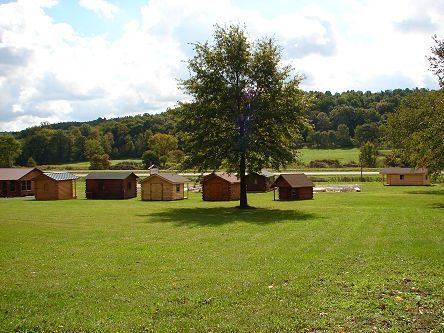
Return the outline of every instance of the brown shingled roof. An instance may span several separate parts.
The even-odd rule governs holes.
[[[167,173],[160,173],[156,174],[153,174],[146,178],[142,181],[140,182],[142,183],[149,179],[153,177],[158,176],[164,179],[169,182],[174,183],[184,183],[191,182],[190,180],[182,176],[177,174]]]
[[[414,174],[427,174],[428,172],[429,171],[425,168],[407,168],[394,167],[390,168],[387,168],[381,169],[380,174],[393,174],[397,175]]]
[[[36,169],[37,168],[0,168],[0,180],[13,180],[15,181],[20,179],[29,173]]]
[[[216,176],[225,180],[230,183],[239,183],[240,181],[238,177],[232,174],[231,174],[216,172],[211,173],[211,174],[204,176],[204,180],[207,178]]]
[[[97,172],[89,173],[85,178],[85,179],[98,180],[123,180],[127,178],[133,174],[134,175],[138,178],[139,177],[132,172],[130,171],[119,171],[117,172]]]
[[[301,173],[302,174],[281,174],[271,186],[276,187],[276,185],[280,179],[284,179],[292,188],[311,187],[315,187],[313,183],[305,174]]]

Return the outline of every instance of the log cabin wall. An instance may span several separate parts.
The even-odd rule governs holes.
[[[73,180],[67,180],[57,181],[48,177],[42,176],[35,179],[35,196],[36,200],[60,200],[75,199],[76,197],[74,194],[74,184],[75,184]]]
[[[87,199],[120,199],[133,198],[137,196],[137,187],[136,176],[132,175],[125,179],[86,179],[86,191],[85,189]]]
[[[204,201],[222,201],[239,200],[240,196],[240,182],[231,183],[215,175],[214,176],[205,178],[202,185],[202,197]]]
[[[150,201],[165,200],[180,200],[184,198],[184,184],[173,184],[161,179],[157,178],[157,179],[150,181],[142,183],[142,200]],[[176,190],[178,186],[179,191]]]
[[[388,174],[387,177],[387,184],[389,185],[400,186],[404,185],[409,186],[413,186],[430,185],[430,177],[429,177],[425,174],[407,174],[403,175],[393,174]]]

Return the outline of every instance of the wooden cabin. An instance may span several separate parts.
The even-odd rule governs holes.
[[[202,184],[202,193],[204,201],[222,201],[239,200],[240,196],[240,180],[236,176],[224,173],[214,173],[214,172],[210,174],[203,177]]]
[[[44,173],[42,171],[36,168],[0,168],[0,197],[16,197],[31,196],[35,194],[35,190],[34,179],[38,176],[42,175]]]
[[[137,177],[133,172],[125,171],[120,172],[96,172],[88,174],[85,178],[86,180],[86,188],[85,190],[87,199],[125,199],[137,197]]]
[[[272,186],[278,188],[279,196],[279,200],[304,200],[313,199],[313,189],[314,185],[310,179],[304,174],[281,174],[275,181]]]
[[[176,174],[166,173],[155,173],[141,181],[141,194],[142,200],[147,201],[157,201],[180,200],[185,198],[185,184],[191,181],[186,178]]]
[[[385,168],[380,171],[384,185],[401,186],[424,186],[431,185],[430,178],[428,174],[428,170],[425,168],[407,168],[394,167],[390,168]]]
[[[272,185],[276,178],[274,174],[266,170],[262,170],[262,171],[258,173],[256,172],[251,172],[246,176],[247,188],[247,192],[266,192],[272,190]]]
[[[35,178],[35,200],[58,200],[75,199],[77,198],[76,191],[76,180],[78,177],[70,173],[66,172],[45,172],[45,173]]]

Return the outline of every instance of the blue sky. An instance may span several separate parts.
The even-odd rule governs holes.
[[[379,91],[388,89],[424,87],[432,89],[437,88],[436,80],[428,70],[427,56],[430,52],[433,34],[444,37],[444,0],[310,0],[289,1],[231,0],[208,1],[200,0],[133,0],[129,1],[105,0],[28,0],[10,1],[0,0],[0,131],[21,129],[44,122],[81,121],[105,117],[161,112],[187,98],[177,87],[177,79],[187,77],[185,61],[194,53],[189,43],[210,40],[215,24],[244,23],[251,37],[273,36],[283,48],[284,61],[306,77],[301,86],[304,90],[314,90],[338,92],[349,90]]]

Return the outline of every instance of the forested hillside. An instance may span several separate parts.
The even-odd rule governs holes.
[[[51,164],[84,161],[95,158],[99,162],[107,159],[106,154],[112,159],[139,158],[144,154],[145,160],[162,164],[177,163],[183,156],[183,140],[177,130],[177,118],[174,113],[177,109],[154,115],[148,114],[111,119],[99,119],[87,122],[72,122],[49,124],[29,128],[13,134],[21,145],[21,151],[16,161],[16,165]],[[329,92],[306,92],[313,97],[313,103],[307,115],[309,125],[303,134],[303,142],[296,142],[300,146],[306,146],[314,148],[327,148],[359,146],[368,141],[378,143],[383,125],[388,115],[398,107],[402,98],[418,90],[399,89],[375,93],[354,91],[333,94]]]

